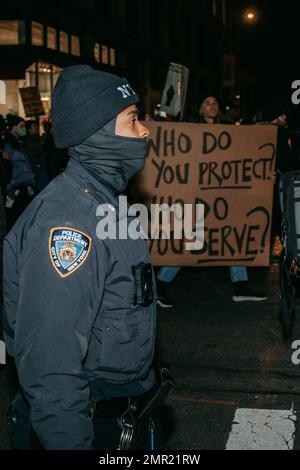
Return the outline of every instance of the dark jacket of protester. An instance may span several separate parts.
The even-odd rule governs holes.
[[[33,134],[33,135],[28,132],[25,141],[25,146],[28,157],[29,164],[35,176],[36,184],[36,191],[39,192],[47,185],[48,179],[46,174],[45,159],[45,152],[43,147],[41,141],[39,134]]]
[[[9,176],[5,189],[8,196],[13,198],[14,200],[13,206],[6,209],[7,225],[8,230],[11,228],[33,198],[33,189],[35,186],[35,177],[28,160],[23,138],[18,138],[9,130],[4,134],[4,150],[9,159],[4,161],[8,164],[5,169],[5,173]],[[18,116],[6,115],[6,121],[9,129],[18,124],[23,119]],[[29,194],[28,187],[32,188],[31,189]]]
[[[152,368],[155,338],[155,298],[147,307],[136,303],[135,297],[137,285],[133,273],[133,267],[150,262],[146,241],[141,239],[99,239],[96,235],[97,224],[100,220],[96,213],[99,204],[108,204],[108,217],[119,225],[119,208],[117,196],[125,189],[128,179],[143,167],[147,144],[144,139],[127,138],[114,135],[115,120],[118,113],[138,100],[133,92],[123,97],[118,88],[128,84],[124,79],[94,70],[87,66],[68,67],[61,75],[53,92],[53,135],[58,147],[68,147],[71,158],[65,172],[52,181],[34,200],[17,222],[5,240],[4,267],[5,336],[8,352],[14,357],[22,390],[29,402],[32,426],[43,447],[47,449],[93,449],[93,424],[89,412],[91,388],[98,399],[136,395],[141,395],[153,386],[154,376]],[[81,81],[87,85],[83,92]]]
[[[10,132],[5,133],[5,150],[9,153],[12,164],[12,175],[10,180],[7,186],[7,191],[24,186],[30,185],[35,186],[35,179],[34,174],[30,166],[24,143],[22,143]]]

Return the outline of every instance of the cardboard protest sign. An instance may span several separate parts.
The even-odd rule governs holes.
[[[45,111],[41,100],[39,91],[37,87],[22,87],[24,88],[19,88],[19,90],[23,104],[26,117],[35,117],[39,115],[44,115]]]
[[[185,105],[187,89],[189,74],[189,69],[183,65],[174,63],[170,63],[167,77],[161,100],[161,105],[160,109],[168,114],[168,115],[176,117],[179,115],[181,120],[183,115]]]
[[[275,126],[239,126],[147,122],[150,131],[149,144],[149,151],[142,176],[145,193],[149,194],[149,201],[153,204],[189,204],[200,204],[204,205],[204,240],[201,249],[186,250],[186,240],[174,239],[164,239],[162,233],[159,239],[149,240],[152,259],[155,265],[202,266],[242,265],[265,266],[269,264],[270,235],[275,164],[277,130]]]

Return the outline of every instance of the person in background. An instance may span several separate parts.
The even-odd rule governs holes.
[[[267,298],[264,293],[257,292],[250,288],[248,284],[248,277],[247,268],[243,266],[233,266],[229,268],[231,281],[234,286],[234,290],[232,300],[236,302],[247,301],[261,301]],[[157,276],[157,288],[158,294],[157,301],[158,305],[164,308],[169,308],[174,306],[174,302],[170,298],[168,294],[168,288],[175,278],[180,270],[180,267],[167,267],[167,266],[159,269]],[[207,95],[202,98],[199,110],[199,122],[205,124],[213,124],[220,123],[224,124],[221,119],[219,104],[216,97]]]
[[[164,266],[159,269],[156,276],[157,282],[157,304],[162,308],[170,308],[174,307],[174,302],[169,293],[169,287],[179,272],[181,268],[177,266]]]
[[[53,179],[64,171],[67,165],[69,158],[68,152],[64,149],[58,149],[55,144],[51,131],[52,123],[50,117],[48,120],[43,122],[44,133],[41,138],[44,151],[45,155],[45,168],[48,182],[53,180]]]
[[[27,133],[24,119],[16,115],[8,114],[5,119],[6,129],[4,140],[4,150],[7,154],[10,160],[12,168],[11,178],[6,187],[7,194],[6,199],[5,206],[7,210],[7,219],[8,229],[10,229],[34,196],[34,190],[36,183],[34,174],[30,166],[24,143],[25,138]]]
[[[42,145],[41,140],[39,133],[39,128],[38,123],[34,120],[27,120],[26,123],[27,134],[25,138],[25,146],[28,158],[29,163],[34,174],[36,179],[36,191],[37,193],[43,189],[47,185],[48,181],[46,173],[45,162],[45,153]]]
[[[231,281],[234,286],[234,290],[232,300],[236,302],[247,301],[263,301],[268,297],[263,293],[257,292],[249,287],[248,282],[248,277],[247,268],[244,266],[231,266],[229,268]],[[200,102],[199,113],[199,122],[209,124],[222,123],[220,117],[220,111],[219,104],[215,96],[207,96]]]
[[[202,101],[200,105],[199,112],[199,123],[208,124],[212,124],[219,123],[221,122],[220,117],[220,112],[219,105],[217,99],[213,96],[206,96]]]

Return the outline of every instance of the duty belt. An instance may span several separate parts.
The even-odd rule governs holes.
[[[100,401],[95,403],[92,410],[92,416],[111,417],[115,417],[122,431],[119,444],[116,450],[128,450],[132,443],[137,424],[142,420],[149,419],[149,424],[150,430],[154,425],[151,417],[167,396],[175,387],[174,379],[167,368],[159,368],[159,383],[153,387],[150,391],[145,394],[140,396],[116,398],[106,401]]]

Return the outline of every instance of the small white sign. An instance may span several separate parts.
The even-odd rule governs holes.
[[[6,104],[6,86],[5,82],[0,80],[0,104]]]
[[[168,115],[176,117],[179,115],[181,121],[183,116],[186,98],[187,89],[189,74],[189,69],[183,65],[174,63],[170,63],[167,77],[166,82],[162,96],[161,105],[161,110],[165,111]]]
[[[5,344],[3,340],[0,340],[0,364],[6,364],[6,349]]]

